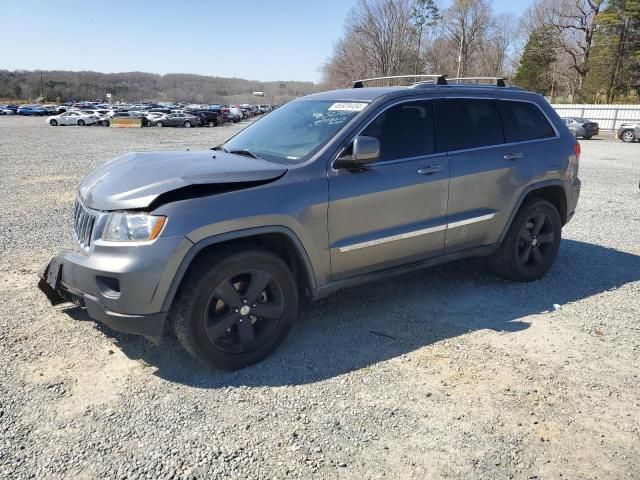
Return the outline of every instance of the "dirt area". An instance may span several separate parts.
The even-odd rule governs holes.
[[[563,231],[564,239],[555,265],[545,278],[532,284],[513,284],[488,274],[480,261],[464,261],[347,290],[303,308],[299,321],[282,348],[261,364],[235,373],[204,371],[170,338],[157,347],[142,338],[113,332],[70,305],[51,307],[36,287],[37,272],[58,248],[71,246],[71,210],[77,182],[96,165],[128,150],[211,148],[245,125],[190,129],[113,129],[94,127],[48,127],[42,119],[0,117],[0,359],[0,478],[199,479],[345,478],[638,479],[640,473],[640,143],[624,144],[609,137],[581,142],[583,191],[576,216]]]

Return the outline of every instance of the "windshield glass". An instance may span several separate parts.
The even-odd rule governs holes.
[[[299,163],[306,160],[341,128],[356,115],[366,107],[367,103],[363,102],[346,102],[305,100],[292,102],[281,107],[268,114],[265,118],[248,127],[223,145],[224,150],[231,152],[237,151],[247,152],[267,160],[283,163]]]

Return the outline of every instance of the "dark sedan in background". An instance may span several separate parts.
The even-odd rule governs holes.
[[[198,126],[200,123],[200,118],[194,115],[186,113],[173,113],[168,115],[161,117],[154,122],[153,124],[158,127],[173,126],[181,126],[187,128]]]

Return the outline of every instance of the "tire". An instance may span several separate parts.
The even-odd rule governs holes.
[[[77,125],[83,127],[81,126],[85,126],[85,121],[81,119],[79,121],[78,119]]]
[[[184,127],[186,128],[190,128],[191,126],[191,122],[187,121],[184,122]]]
[[[157,121],[159,122],[156,122],[155,126],[158,127],[163,127],[163,123],[161,121]]]
[[[559,214],[555,206],[546,200],[535,199],[521,206],[497,252],[490,258],[490,263],[496,273],[508,279],[520,282],[529,282],[542,278],[552,265],[560,246],[562,222]]]
[[[295,278],[284,261],[268,251],[260,249],[242,251],[228,249],[205,255],[190,269],[182,283],[171,311],[175,333],[177,338],[190,355],[212,368],[227,370],[235,370],[257,363],[275,350],[288,334],[296,318],[298,302],[298,291]],[[251,315],[256,312],[264,312],[264,318],[261,314]]]
[[[208,127],[215,127],[215,122],[213,121],[209,121],[208,123]]]
[[[589,140],[593,137],[591,136],[584,136],[583,139],[585,140]]]
[[[636,139],[635,133],[631,130],[626,130],[625,132],[624,130],[620,136],[621,140],[626,143],[631,143],[635,141]]]
[[[55,119],[51,119],[49,122],[51,126],[57,126],[58,124],[58,123]]]

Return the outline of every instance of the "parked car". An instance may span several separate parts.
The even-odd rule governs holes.
[[[0,109],[5,110],[10,110],[14,113],[12,114],[16,114],[19,107],[16,105],[10,104],[6,104],[8,105],[2,105],[1,104]],[[10,113],[6,113],[6,114],[11,115]]]
[[[47,122],[52,126],[67,125],[76,125],[81,126],[97,124],[99,122],[99,118],[97,115],[84,113],[79,111],[70,111],[58,115],[47,118]]]
[[[189,112],[194,115],[199,116],[201,125],[205,125],[209,127],[217,126],[221,123],[220,112],[218,111],[209,110],[203,109],[198,110],[193,110]]]
[[[327,91],[291,101],[212,150],[130,153],[100,166],[80,183],[74,212],[76,251],[60,250],[44,269],[39,285],[54,304],[74,299],[86,308],[89,316],[123,332],[141,334],[158,342],[168,326],[189,353],[212,367],[239,369],[267,357],[283,340],[295,321],[300,297],[318,299],[345,287],[465,257],[486,256],[496,272],[514,281],[529,282],[541,278],[552,265],[560,247],[562,227],[573,217],[581,190],[578,175],[580,144],[544,97],[515,88],[457,84],[445,89],[422,83],[413,86]]]
[[[32,116],[43,116],[47,114],[46,110],[41,106],[26,105],[28,106],[20,106],[17,111],[17,115]]]
[[[93,115],[98,117],[98,124],[102,126],[110,126],[110,117],[109,115],[111,112],[107,110],[92,110],[84,109],[79,112],[89,115]]]
[[[640,139],[640,123],[630,123],[622,123],[616,132],[616,138],[621,140],[626,143],[630,143]]]
[[[599,124],[595,122],[583,118],[577,117],[569,117],[563,119],[569,130],[573,133],[576,138],[580,137],[586,140],[588,140],[595,136],[599,134]]]
[[[14,110],[12,109],[7,108],[3,107],[0,107],[0,115],[14,115],[16,114]]]
[[[181,126],[187,128],[193,127],[199,125],[199,120],[196,116],[186,113],[172,113],[160,118],[155,120],[153,124],[158,127]]]

